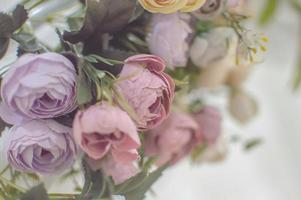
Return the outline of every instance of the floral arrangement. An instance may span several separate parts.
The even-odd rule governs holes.
[[[88,0],[79,2],[55,0],[50,1],[36,0],[25,0],[12,11],[0,14],[0,58],[4,57],[11,42],[18,43],[17,60],[1,68],[1,103],[0,108],[3,148],[1,157],[7,160],[8,164],[0,173],[0,193],[1,199],[43,200],[66,199],[87,200],[92,199],[115,199],[142,200],[153,184],[161,175],[164,170],[186,157],[190,157],[193,163],[210,162],[222,160],[227,154],[227,144],[222,129],[223,113],[206,96],[225,91],[229,112],[239,122],[246,123],[255,116],[257,109],[256,102],[243,88],[243,84],[254,65],[262,60],[261,53],[266,50],[267,37],[248,29],[242,24],[250,15],[248,1],[241,0]],[[42,183],[43,177],[59,175],[61,180],[74,182],[74,191],[69,193],[48,193]],[[60,43],[55,49],[47,46],[45,42],[38,39],[35,31],[40,25],[48,23],[55,29]],[[250,148],[258,143],[258,139],[245,142],[245,148]],[[84,178],[83,185],[77,181],[79,176]]]

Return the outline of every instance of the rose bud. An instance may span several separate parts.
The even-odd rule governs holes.
[[[228,76],[227,80],[227,84],[233,87],[238,87],[244,83],[246,81],[250,74],[254,66],[255,65],[249,64],[244,64],[242,65],[237,65],[233,68],[231,70]]]
[[[201,134],[204,139],[205,143],[209,145],[213,145],[217,141],[221,134],[222,128],[222,118],[221,114],[215,107],[209,106],[205,106],[200,112],[194,113],[194,118],[196,121],[200,129]]]
[[[127,59],[119,78],[120,79],[117,83],[118,87],[129,104],[135,111],[139,119],[138,124],[138,129],[143,130],[150,129],[155,127],[162,123],[166,118],[170,111],[170,107],[174,96],[175,85],[171,77],[163,72],[165,65],[163,60],[156,56],[152,55],[136,55],[138,56],[133,56]]]
[[[244,91],[240,89],[235,89],[237,90],[232,91],[229,102],[229,109],[230,113],[232,116],[233,117],[241,123],[246,123],[248,122],[255,117],[258,111],[258,108],[256,100],[251,96]]]
[[[185,7],[188,1],[189,0],[163,0],[165,1],[159,0],[139,0],[139,1],[143,8],[153,13],[160,13],[167,14],[174,13],[181,9]]]
[[[54,53],[44,53],[39,55],[33,54],[26,54],[19,58],[10,68],[3,78],[1,90],[1,96],[3,101],[0,107],[0,115],[5,122],[12,124],[16,124],[29,119],[39,119],[52,118],[67,114],[75,109],[76,101],[76,71],[72,63],[62,55]]]
[[[120,183],[135,175],[138,170],[133,166],[133,162],[138,160],[138,155],[137,149],[140,145],[140,140],[134,123],[128,115],[128,114],[117,107],[109,105],[108,103],[101,103],[101,105],[95,105],[90,107],[84,111],[80,111],[76,114],[73,125],[73,133],[76,142],[81,148],[90,158],[90,165],[95,169],[104,167],[105,173],[112,176],[115,183]],[[123,166],[131,169],[127,171],[125,169],[118,171],[118,167],[113,166]],[[107,166],[111,166],[110,171],[107,170]]]
[[[192,150],[195,146],[203,141],[197,124],[192,117],[184,113],[179,113],[173,112],[165,122],[158,127],[146,133],[145,144],[145,154],[148,156],[154,157],[157,159],[156,164],[159,166],[169,163],[174,164],[187,155],[191,153]]]
[[[203,69],[199,78],[199,83],[201,87],[206,87],[210,89],[214,89],[225,83],[226,80],[230,71],[236,64],[236,55],[238,42],[238,38],[232,28],[219,27],[221,28],[216,28],[205,34],[201,37],[196,37],[194,41],[190,50],[190,56],[193,63]]]
[[[188,51],[189,47],[188,42],[188,37],[192,32],[192,30],[188,23],[189,19],[189,16],[184,14],[175,13],[175,14],[166,15],[164,14],[156,14],[152,16],[151,30],[147,39],[149,46],[150,52],[164,59],[168,67],[172,68],[177,67],[185,67],[187,63],[188,59]]]
[[[61,173],[62,171],[71,167],[76,159],[77,149],[72,134],[72,130],[52,120],[33,120],[17,125],[12,127],[4,138],[5,150],[7,159],[11,166],[20,171],[32,173],[39,173],[43,175],[49,175]]]
[[[222,11],[224,6],[224,0],[206,0],[206,1],[202,6],[201,8],[197,10],[193,13],[198,19],[203,20],[207,20],[212,19],[219,15]]]

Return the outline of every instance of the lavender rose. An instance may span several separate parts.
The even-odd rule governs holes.
[[[168,67],[172,68],[177,67],[182,67],[186,66],[188,58],[188,51],[189,47],[188,42],[188,37],[192,32],[192,30],[188,23],[189,19],[189,16],[185,14],[176,13],[168,15],[162,14],[154,14],[152,20],[151,31],[147,39],[151,53],[161,57],[166,62]]]
[[[171,77],[163,72],[165,65],[162,59],[153,55],[137,55],[127,59],[120,75],[120,80],[117,84],[130,105],[131,105],[136,112],[139,118],[138,127],[141,130],[145,130],[153,128],[162,123],[166,118],[170,111],[170,107],[174,96],[175,85]]]
[[[217,141],[221,134],[222,124],[222,117],[220,113],[215,107],[210,106],[206,106],[199,112],[194,114],[194,118],[196,121],[200,129],[200,131],[204,140],[206,144],[213,145]]]
[[[40,55],[32,54],[27,54],[22,56],[15,62],[4,76],[1,89],[2,103],[0,107],[0,115],[6,123],[14,124],[19,123],[27,119],[43,119],[56,117],[70,112],[75,108],[76,100],[76,72],[72,63],[62,55],[54,53],[45,53]]]
[[[60,173],[63,170],[67,169],[72,166],[75,160],[77,152],[77,148],[72,136],[71,129],[60,124],[52,120],[33,120],[22,124],[13,126],[7,134],[4,140],[6,156],[9,163],[16,169],[20,171],[26,172],[39,173],[43,175],[48,175]]]
[[[170,117],[160,126],[146,133],[145,147],[145,151],[146,155],[158,157],[156,165],[160,166],[169,162],[173,165],[175,163],[188,154],[189,154],[196,145],[202,143],[203,140],[199,131],[198,125],[193,118],[186,114],[182,113],[171,113]]]
[[[128,114],[117,107],[112,106],[107,103],[101,103],[103,104],[89,107],[87,110],[78,112],[74,120],[73,127],[75,140],[81,148],[90,158],[90,164],[94,169],[103,168],[106,174],[112,176],[115,183],[120,183],[133,176],[139,171],[132,163],[138,159],[138,154],[137,149],[140,145],[140,140],[134,123],[128,115]],[[124,167],[118,171],[120,165]],[[119,167],[113,167],[118,165]]]

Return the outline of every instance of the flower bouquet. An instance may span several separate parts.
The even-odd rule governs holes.
[[[0,57],[6,57],[8,48],[13,44],[17,44],[17,59],[9,64],[1,67],[1,101],[0,110],[3,146],[1,155],[8,163],[0,173],[0,199],[44,200],[65,199],[87,200],[98,199],[115,199],[142,200],[153,184],[161,175],[163,171],[186,157],[190,157],[193,163],[210,162],[222,160],[227,153],[227,137],[222,132],[223,107],[213,102],[212,96],[222,95],[227,101],[226,105],[234,119],[244,124],[253,118],[257,110],[256,102],[243,88],[243,83],[256,63],[261,61],[261,52],[265,51],[266,36],[244,28],[243,21],[249,18],[248,2],[243,0],[111,0],[61,1],[25,0],[10,12],[0,14]],[[74,182],[74,191],[62,193],[51,193],[43,183],[48,176],[59,176],[59,181]],[[57,35],[56,39],[41,40],[36,31],[46,24],[51,27],[52,35]],[[259,141],[254,140],[245,142],[246,148],[254,147]]]

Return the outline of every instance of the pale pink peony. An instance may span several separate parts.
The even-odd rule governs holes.
[[[166,118],[170,111],[170,107],[174,96],[175,85],[171,77],[162,71],[166,68],[163,60],[156,56],[152,55],[138,55],[128,58],[126,61],[117,83],[120,90],[128,102],[130,106],[132,106],[136,113],[139,119],[138,124],[138,128],[141,130],[145,130],[153,128],[162,123]]]
[[[74,119],[73,130],[75,140],[86,154],[92,159],[94,167],[97,167],[97,163],[101,168],[102,165],[106,169],[110,166],[110,170],[103,170],[108,174],[112,176],[115,182],[119,183],[136,174],[133,169],[129,175],[129,171],[124,170],[124,173],[116,168],[112,168],[112,166],[128,166],[138,159],[138,154],[137,149],[140,145],[140,140],[134,123],[130,118],[127,113],[116,107],[109,105],[105,102],[100,105],[94,105],[84,111],[79,111]],[[135,170],[136,173],[139,170]]]
[[[160,166],[169,163],[173,164],[175,163],[185,156],[189,154],[196,145],[202,143],[203,141],[198,125],[193,118],[186,114],[174,112],[169,117],[163,124],[147,133],[145,141],[145,152],[147,156],[153,156],[158,158],[156,165]]]
[[[215,143],[217,141],[221,134],[222,124],[222,117],[220,112],[214,107],[210,106],[206,106],[199,112],[194,114],[194,117],[200,129],[202,136],[207,144],[211,145]]]
[[[149,46],[150,52],[164,59],[168,67],[172,68],[177,67],[185,67],[187,63],[188,59],[188,48],[189,50],[188,38],[192,31],[191,27],[189,25],[189,15],[177,13],[173,14],[168,14],[170,15],[162,14],[156,14],[152,16],[151,30],[149,34],[147,39]]]

